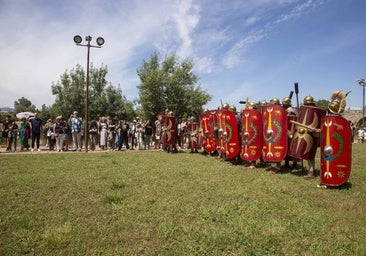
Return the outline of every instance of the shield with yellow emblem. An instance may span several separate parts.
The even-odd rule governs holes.
[[[163,148],[168,147],[166,146],[174,145],[176,140],[176,117],[174,116],[163,116],[162,130],[162,134],[161,139],[162,137],[162,142]]]
[[[295,132],[291,141],[289,152],[288,154],[293,157],[301,159],[308,160],[314,159],[319,142],[319,133],[315,131],[320,128],[320,126],[322,117],[324,117],[326,113],[323,109],[313,106],[301,105],[298,116],[297,121],[290,121],[295,124]]]
[[[190,122],[188,125],[189,136],[188,147],[190,149],[197,149],[201,148],[202,144],[201,137],[201,130],[199,124],[196,122]]]
[[[256,109],[243,109],[241,113],[242,130],[241,131],[241,145],[240,156],[242,160],[249,161],[255,161],[259,159],[262,153],[262,142],[263,144],[262,135],[262,116],[261,112]]]
[[[266,105],[262,107],[263,129],[263,150],[262,152],[263,160],[267,162],[280,162],[286,157],[288,148],[287,125],[287,115],[285,110],[282,106],[278,105]]]
[[[321,121],[321,136],[320,138],[321,168],[320,176],[322,185],[335,186],[339,186],[348,181],[351,170],[351,154],[352,150],[351,133],[351,129],[347,120],[340,116],[334,115],[330,115],[324,117]]]
[[[222,118],[224,118],[224,128],[223,132],[222,137],[224,144],[224,148],[225,158],[228,159],[232,159],[239,155],[239,149],[240,151],[239,142],[239,138],[238,121],[236,115],[236,113],[230,110],[225,109],[221,111],[223,112]]]
[[[217,145],[217,139],[215,135],[215,130],[217,130],[217,128],[215,125],[216,114],[216,110],[212,110],[204,113],[200,116],[200,126],[202,138],[202,145],[206,153],[214,152],[216,149]]]

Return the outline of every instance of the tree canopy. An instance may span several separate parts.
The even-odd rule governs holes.
[[[142,65],[137,69],[137,73],[140,79],[140,84],[137,86],[139,90],[139,102],[141,106],[141,111],[146,119],[153,119],[157,114],[165,109],[171,110],[179,118],[193,116],[198,116],[202,108],[212,97],[197,84],[198,78],[193,72],[193,63],[190,59],[180,60],[174,55],[166,57],[160,64],[158,55],[154,52],[149,61],[143,61]]]
[[[101,116],[109,116],[115,120],[132,118],[134,114],[133,104],[123,95],[120,87],[116,88],[106,81],[106,76],[108,72],[107,67],[102,65],[99,69],[95,68],[91,64],[90,73],[89,98],[89,102],[88,106],[89,120],[97,119]],[[69,71],[66,70],[60,77],[60,81],[51,84],[52,94],[56,96],[55,102],[52,106],[52,113],[57,113],[57,115],[62,115],[67,118],[74,110],[79,112],[80,116],[85,116],[85,87],[86,75],[83,69],[79,64],[75,68]]]
[[[32,102],[24,97],[21,98],[14,102],[14,111],[15,113],[27,111],[30,112],[35,112],[36,110],[35,104],[34,106],[32,103]]]

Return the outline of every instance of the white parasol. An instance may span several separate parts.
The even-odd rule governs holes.
[[[32,118],[34,117],[34,113],[32,112],[20,112],[16,114],[16,117],[19,119],[25,118],[29,119],[27,118]]]

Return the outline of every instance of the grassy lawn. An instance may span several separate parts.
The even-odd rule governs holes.
[[[236,165],[199,154],[180,153],[175,154],[153,151],[125,152],[33,154],[0,154],[0,255],[238,255],[366,255],[366,199],[365,144],[353,144],[353,166],[349,183],[338,189],[318,189],[319,178],[305,181],[299,174],[287,173],[272,175],[264,168],[248,169],[243,165]]]

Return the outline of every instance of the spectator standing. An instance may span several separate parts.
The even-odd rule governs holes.
[[[144,149],[150,149],[151,137],[153,133],[153,128],[151,124],[151,122],[152,121],[148,120],[145,125],[145,129],[144,142]]]
[[[4,123],[3,121],[3,126],[2,137],[6,146],[8,147],[9,132],[9,128],[11,124],[10,116],[6,116],[5,119]]]
[[[64,151],[68,151],[68,141],[70,129],[68,122],[61,117],[61,122],[63,123],[62,127],[63,133],[62,139],[63,138],[62,150]]]
[[[31,130],[30,126],[25,117],[24,117],[21,119],[22,121],[19,128],[19,137],[21,145],[21,151],[25,150],[24,149],[28,150],[30,146],[28,141],[31,136]]]
[[[143,140],[144,128],[143,128],[141,120],[140,121],[139,117],[136,117],[136,137],[137,149],[140,150],[142,149]]]
[[[358,141],[359,143],[363,143],[364,139],[364,128],[362,127],[360,127],[358,131]]]
[[[48,119],[46,124],[44,128],[46,132],[47,139],[49,150],[50,151],[52,151],[54,148],[54,125],[52,121],[52,119]]]
[[[34,149],[34,146],[36,146],[37,151],[41,151],[40,148],[40,138],[42,130],[42,121],[38,116],[38,112],[34,113],[34,118],[30,118],[29,122],[31,127],[31,139],[32,137],[31,146],[31,150],[33,153]]]
[[[89,127],[90,146],[90,148],[93,152],[94,151],[96,146],[98,142],[98,125],[97,121],[93,120],[92,120]]]
[[[17,139],[18,133],[18,126],[15,121],[12,121],[10,126],[9,127],[9,138],[8,143],[7,152],[12,152],[12,144],[14,144],[14,153],[16,150]]]
[[[100,146],[102,150],[105,150],[107,145],[107,132],[108,126],[107,119],[104,117],[102,117],[102,118],[99,125],[100,137]]]
[[[129,131],[129,135],[131,146],[132,151],[137,145],[136,144],[136,120],[133,120],[133,123],[131,123]]]
[[[63,131],[64,123],[62,120],[62,116],[58,116],[56,117],[56,121],[54,124],[54,135],[56,142],[55,141],[56,146],[56,150],[59,152],[63,151],[62,150],[64,138],[64,133]]]
[[[81,151],[82,146],[81,145],[81,138],[82,126],[82,122],[78,115],[78,111],[74,111],[72,115],[70,117],[71,126],[71,130],[73,141],[74,150],[72,151]]]
[[[107,146],[108,150],[115,150],[116,140],[116,126],[113,121],[114,120],[109,120],[108,125],[108,133],[107,138],[108,136],[108,141]]]
[[[127,121],[125,120],[121,120],[120,123],[120,140],[118,144],[118,150],[121,150],[121,146],[122,148],[123,144],[125,144],[127,151],[129,148],[128,139],[128,135],[129,125]]]

